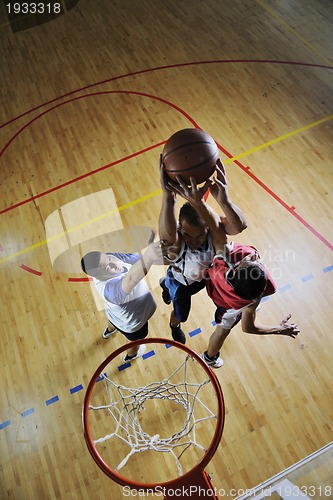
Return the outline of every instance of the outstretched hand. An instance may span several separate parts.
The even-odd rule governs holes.
[[[285,319],[282,320],[279,326],[281,327],[280,332],[281,335],[285,335],[294,338],[297,336],[300,331],[298,327],[298,324],[292,323],[288,323],[291,317],[291,314],[288,314]]]
[[[225,170],[224,166],[219,157],[216,164],[216,175],[217,176],[213,177],[214,182],[210,188],[210,191],[212,195],[220,205],[227,203],[229,198],[228,195],[228,187]]]
[[[215,170],[216,168],[216,174],[213,178],[206,181],[203,186],[199,187],[194,177],[190,177],[190,186],[188,186],[185,180],[180,176],[176,176],[177,182],[173,181],[164,173],[164,177],[163,180],[164,184],[163,188],[181,196],[193,205],[200,204],[204,196],[209,189],[213,197],[219,204],[221,206],[229,202],[228,185],[224,166],[220,158],[217,159]]]
[[[190,186],[188,186],[184,179],[180,176],[176,176],[177,182],[170,180],[168,182],[169,189],[178,194],[188,201],[194,206],[200,204],[205,194],[212,184],[212,182],[209,178],[202,187],[198,187],[195,177],[190,177]]]
[[[151,264],[156,264],[163,265],[163,264],[170,265],[170,253],[172,256],[172,251],[173,247],[166,244],[164,240],[160,240],[154,241],[156,236],[156,232],[152,228],[151,233],[148,241],[148,245],[146,250],[142,257],[145,263],[147,258],[150,263],[149,268]]]

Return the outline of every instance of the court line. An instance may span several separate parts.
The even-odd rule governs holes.
[[[60,103],[44,111],[29,121],[16,132],[5,145],[0,152],[0,159],[13,141],[26,129],[34,122],[46,114],[61,106],[89,97],[94,97],[98,95],[123,94],[145,97],[161,102],[181,113],[195,128],[200,128],[192,117],[179,107],[171,102],[157,96],[150,94],[136,91],[118,90],[113,90],[109,91],[103,91],[87,94],[70,99],[62,103]],[[138,155],[141,152],[137,152],[121,159],[82,175],[55,187],[20,202],[16,204],[1,210],[0,215],[5,213],[31,201],[46,195],[58,189],[62,188],[92,175],[118,163],[122,162]],[[167,141],[163,141],[140,151],[145,152],[164,144]]]
[[[22,412],[21,415],[23,417],[25,417],[35,412],[34,408],[32,407]]]
[[[29,114],[43,107],[82,91],[93,88],[93,87],[114,81],[126,78],[156,71],[171,69],[182,67],[201,65],[238,63],[263,64],[273,64],[288,65],[306,67],[318,68],[331,70],[333,69],[332,65],[326,66],[326,65],[293,61],[259,60],[261,59],[238,59],[234,60],[218,60],[198,61],[183,63],[179,63],[151,68],[128,73],[114,77],[79,88],[45,102],[28,110],[0,125],[0,129]]]
[[[307,275],[301,278],[298,281],[291,284],[287,284],[277,289],[276,293],[287,293],[292,289],[293,285],[296,285],[300,283],[304,284],[310,280],[318,276],[311,275]],[[36,413],[34,408],[30,408],[22,412],[15,410],[18,415],[23,418],[28,416],[28,415]],[[71,395],[75,394],[85,388],[81,383],[69,389],[69,394]],[[47,407],[59,401],[61,402],[59,396],[54,396],[44,401]],[[192,331],[188,333],[189,337],[191,338],[196,335],[202,333],[201,327],[198,327]],[[12,421],[8,419],[0,424],[0,431],[11,425]],[[326,273],[333,271],[333,265],[323,268],[321,272]],[[130,363],[119,365],[118,369],[122,370],[131,367]],[[263,303],[265,298],[265,300],[269,300],[273,298],[273,296],[267,296],[262,299]],[[153,355],[148,352],[144,356],[148,358]],[[103,380],[101,375],[96,382]],[[212,325],[215,326],[216,325],[215,321],[212,321]],[[166,348],[171,347],[166,344]]]
[[[187,118],[195,128],[200,128],[196,122],[183,110],[169,101],[150,94],[132,91],[118,90],[120,91],[102,91],[77,97],[56,105],[41,113],[32,119],[17,131],[5,145],[0,152],[0,159],[10,145],[24,130],[41,117],[59,107],[87,97],[92,97],[98,95],[121,94],[132,94],[150,98],[157,100],[173,108]],[[167,141],[162,141],[154,145],[93,170],[47,190],[1,210],[0,215],[10,211],[34,200],[42,197],[55,191],[88,177],[141,154],[163,145]],[[244,157],[280,141],[309,129],[333,118],[333,114],[296,130],[251,149],[233,157],[221,146],[218,147],[233,161]]]
[[[92,281],[92,278],[88,277],[84,277],[86,278],[68,278],[68,280],[66,281],[75,283],[80,282],[88,282]]]
[[[97,221],[103,220],[111,215],[122,211],[137,204],[147,200],[162,192],[161,188],[144,196],[111,210],[100,215],[83,223],[77,225],[73,227],[44,240],[23,249],[0,260],[0,264],[5,262],[11,259],[19,256],[46,245],[50,242],[65,236],[83,227],[85,227]]]
[[[83,385],[81,384],[78,385],[72,388],[70,388],[70,394],[73,394],[83,389]]]
[[[275,139],[254,148],[237,156],[233,156],[224,148],[218,144],[219,149],[224,152],[229,159],[225,163],[233,161],[246,173],[270,194],[308,229],[333,251],[333,246],[316,230],[300,216],[296,212],[294,207],[290,207],[258,178],[249,171],[249,167],[244,167],[236,158],[243,157],[256,151],[313,127],[333,118],[333,114],[329,116]],[[67,101],[58,104],[41,113],[28,122],[16,132],[3,148],[0,153],[1,157],[15,138],[25,130],[32,123],[45,114],[59,107],[77,100],[98,95],[121,94],[137,95],[154,99],[168,105],[186,117],[194,127],[200,128],[194,120],[183,110],[169,101],[150,94],[140,92],[120,90],[118,91],[103,91],[76,97]],[[55,236],[42,241],[32,246],[15,253],[0,260],[0,264],[37,248],[45,245],[48,241],[52,241],[90,223],[104,218],[115,211],[119,211],[132,206],[161,192],[160,189],[156,191],[122,206],[97,218],[74,227]],[[0,215],[5,213],[31,201],[96,173],[116,164],[138,155],[144,152],[155,148],[165,143],[165,140],[158,144],[127,156],[112,163],[94,170],[34,196],[4,209],[0,211]]]
[[[59,396],[57,395],[45,401],[46,406],[49,406],[57,402],[58,400],[59,402]]]
[[[29,272],[38,276],[42,276],[42,272],[39,271],[31,268],[23,264],[21,264],[20,267],[24,270]]]
[[[86,178],[96,174],[123,162],[163,145],[167,141],[164,141],[151,146],[122,158],[103,166],[88,172],[70,180],[56,186],[24,200],[15,204],[5,208],[0,211],[0,215],[2,215],[21,206],[43,197],[53,192],[61,189]],[[4,251],[5,249],[1,250]]]
[[[333,114],[323,118],[309,124],[300,128],[290,132],[272,140],[262,144],[249,150],[245,152],[232,157],[228,160],[223,163],[225,163],[237,160],[256,152],[269,146],[296,135],[301,133],[316,126],[326,122],[333,119]]]
[[[314,279],[314,275],[312,274],[308,274],[310,275],[307,275],[303,277],[302,277],[301,281],[304,282],[308,281],[312,279]]]
[[[270,13],[272,17],[273,17],[277,20],[290,32],[317,56],[324,62],[328,64],[333,67],[333,63],[331,61],[321,54],[322,53],[313,46],[301,35],[294,29],[289,26],[274,10],[269,7],[261,0],[256,0],[257,3],[265,10]]]
[[[251,172],[249,167],[246,167],[239,162],[237,158],[243,157],[247,154],[251,154],[275,143],[302,132],[333,118],[333,114],[329,116],[289,133],[267,142],[239,155],[233,156],[224,148],[218,144],[219,149],[229,158],[222,163],[227,164],[233,162],[238,166],[291,214],[301,222],[308,230],[325,244],[329,248],[333,251],[333,245],[313,227],[295,211],[295,208],[288,205],[257,177]],[[159,189],[146,195],[114,209],[84,223],[80,224],[40,242],[1,259],[0,264],[45,245],[50,241],[55,240],[92,223],[103,219],[113,214],[124,210],[161,193],[163,191]],[[132,154],[124,158],[100,168],[85,174],[76,179],[79,180],[114,165],[159,146],[166,142],[163,142]],[[34,199],[45,195],[70,183],[75,182],[75,179],[53,188],[30,199],[3,210],[0,214],[17,207]]]

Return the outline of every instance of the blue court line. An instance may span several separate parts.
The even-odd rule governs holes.
[[[46,405],[48,406],[58,401],[59,399],[59,397],[58,396],[54,396],[54,397],[47,400],[46,401]]]
[[[70,393],[73,394],[83,389],[83,388],[82,384],[79,385],[74,387],[70,389]]]
[[[142,355],[142,358],[145,359],[146,359],[154,355],[155,355],[155,351],[153,350],[150,351]]]
[[[302,277],[300,282],[304,283],[315,278],[313,274],[309,274]],[[56,396],[45,401],[47,406],[48,406],[58,401],[60,397]],[[21,417],[25,417],[35,412],[34,408],[30,408],[21,413]],[[70,393],[72,394],[79,391],[83,389],[82,383],[77,386],[70,389]],[[11,420],[7,420],[0,424],[0,430],[1,430],[7,427],[11,424]],[[292,285],[288,284],[277,290],[282,293],[291,289]],[[198,328],[189,333],[189,336],[192,337],[202,332],[200,328]],[[129,363],[125,363],[118,367],[118,371],[124,370],[132,365]],[[322,269],[323,272],[326,273],[333,271],[333,264]],[[145,359],[149,358],[154,354],[155,354],[153,350],[141,356]],[[262,298],[261,302],[268,300],[272,297],[271,296],[267,296]],[[100,376],[96,381],[97,382],[103,380],[105,373]],[[212,320],[212,325],[216,327],[216,322]],[[173,347],[167,343],[165,346],[167,348]]]
[[[200,327],[196,329],[191,332],[189,332],[189,336],[192,337],[202,332],[201,328]]]
[[[132,366],[130,361],[127,362],[119,366],[118,367],[118,371],[123,371],[123,370]],[[150,351],[142,355],[142,357],[144,360],[154,355],[155,355],[155,351],[153,350]]]
[[[99,382],[104,379],[104,376],[107,377],[107,375],[108,374],[104,373],[100,375],[100,378],[99,376],[97,380],[96,378],[96,383]]]
[[[119,366],[118,367],[118,371],[121,371],[127,368],[131,367],[131,366],[130,362],[127,362]]]
[[[0,424],[0,430],[10,425],[11,423],[11,421],[9,420],[6,421]]]
[[[34,411],[34,408],[29,408],[31,409],[28,409],[21,413],[21,416],[24,417],[28,416],[30,414],[34,413],[35,409]]]

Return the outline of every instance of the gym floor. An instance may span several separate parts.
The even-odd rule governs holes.
[[[105,341],[100,336],[106,325],[105,313],[80,269],[77,256],[81,249],[98,243],[108,250],[142,251],[151,227],[157,230],[161,198],[159,179],[159,156],[168,137],[181,128],[200,127],[216,139],[227,173],[230,197],[245,211],[249,227],[234,240],[257,246],[278,287],[277,293],[262,304],[258,317],[262,323],[277,324],[290,312],[302,331],[296,339],[245,335],[237,325],[223,348],[224,367],[217,371],[226,403],[226,422],[220,446],[207,469],[215,486],[234,498],[242,490],[253,487],[332,441],[332,256],[333,33],[333,6],[330,0],[301,1],[273,0],[191,0],[147,0],[143,2],[112,0],[42,2],[44,13],[32,13],[32,3],[7,2],[0,5],[1,68],[0,147],[1,190],[0,263],[1,302],[0,497],[11,499],[122,499],[125,491],[103,474],[91,458],[83,438],[81,412],[85,390],[94,371],[109,354],[124,343],[120,333]],[[184,325],[189,347],[201,354],[213,329],[214,306],[204,290],[194,297],[190,318]],[[162,302],[158,280],[166,270],[158,265],[146,277],[158,306],[150,322],[150,336],[169,337],[169,307]],[[130,370],[141,369],[146,362],[153,371],[154,357],[134,362]],[[142,455],[142,467],[149,468],[149,461]],[[217,209],[211,196],[207,201]]]

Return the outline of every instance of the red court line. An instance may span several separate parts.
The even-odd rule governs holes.
[[[160,97],[145,93],[133,91],[118,90],[116,91],[103,91],[79,96],[58,104],[39,114],[28,122],[16,132],[6,144],[0,152],[0,158],[1,158],[10,145],[15,139],[19,135],[34,122],[41,117],[53,110],[66,104],[82,99],[99,95],[118,94],[126,94],[137,95],[143,97],[147,97],[151,99],[159,101],[171,107],[182,114],[186,118],[188,119],[195,128],[200,128],[192,118],[184,111],[176,105]],[[54,187],[39,194],[17,203],[0,211],[0,215],[1,215],[18,207],[52,192],[76,182],[124,161],[134,157],[142,153],[160,146],[167,141],[163,141],[153,146],[151,146],[139,152],[134,153],[126,157],[77,177],[71,180]]]
[[[42,272],[38,271],[27,266],[23,264],[20,265],[20,266],[22,269],[27,271],[35,275],[40,276],[42,275]]]
[[[53,187],[45,191],[24,200],[4,209],[0,210],[0,215],[10,211],[30,202],[34,200],[45,196],[53,192],[61,189],[65,187],[97,173],[123,162],[148,151],[160,146],[167,141],[162,142],[144,149],[138,152],[134,153],[101,167],[81,175],[66,182]]]
[[[332,66],[293,61],[262,60],[250,59],[236,59],[234,60],[218,60],[198,61],[183,63],[178,63],[170,65],[166,65],[128,73],[114,77],[82,87],[78,89],[69,92],[37,106],[17,116],[0,126],[0,129],[21,118],[32,112],[37,110],[44,106],[51,104],[61,99],[65,98],[78,92],[93,88],[93,87],[129,77],[156,71],[189,66],[213,64],[247,63],[254,64],[274,64],[310,67],[333,70]]]
[[[84,278],[68,278],[68,282],[86,282],[93,281],[92,278],[86,277]]]
[[[286,203],[273,191],[256,176],[252,173],[249,166],[245,166],[237,160],[234,160],[234,163],[240,168],[269,194],[304,226],[315,236],[323,242],[329,249],[333,251],[333,245],[312,226],[296,212],[294,206],[290,206]],[[218,144],[219,149],[229,158],[233,157],[231,153],[230,153]]]
[[[249,176],[279,203],[304,226],[325,245],[331,250],[333,251],[333,245],[312,226],[295,211],[295,207],[287,205],[283,200],[266,185],[256,176],[254,175],[248,167],[244,167],[241,163],[236,160],[234,163],[236,164]]]
[[[130,94],[137,95],[154,99],[170,106],[188,119],[195,128],[200,128],[192,118],[184,111],[181,108],[166,100],[150,94],[133,91],[119,90],[121,91],[104,91],[80,96],[58,104],[54,107],[50,108],[31,120],[16,133],[5,146],[0,153],[0,158],[8,147],[16,137],[32,123],[50,111],[63,105],[84,98],[98,95],[113,94]],[[333,245],[324,238],[321,234],[299,215],[295,211],[294,207],[290,207],[256,176],[251,172],[249,167],[246,167],[235,159],[234,163],[238,166],[286,209],[314,235],[318,238],[329,248],[333,251]],[[37,195],[0,211],[0,215],[29,202],[75,182],[123,161],[136,156],[144,152],[159,146],[165,143],[165,140],[155,145],[135,153],[117,161],[85,174]],[[219,148],[229,159],[234,156],[217,143]]]

